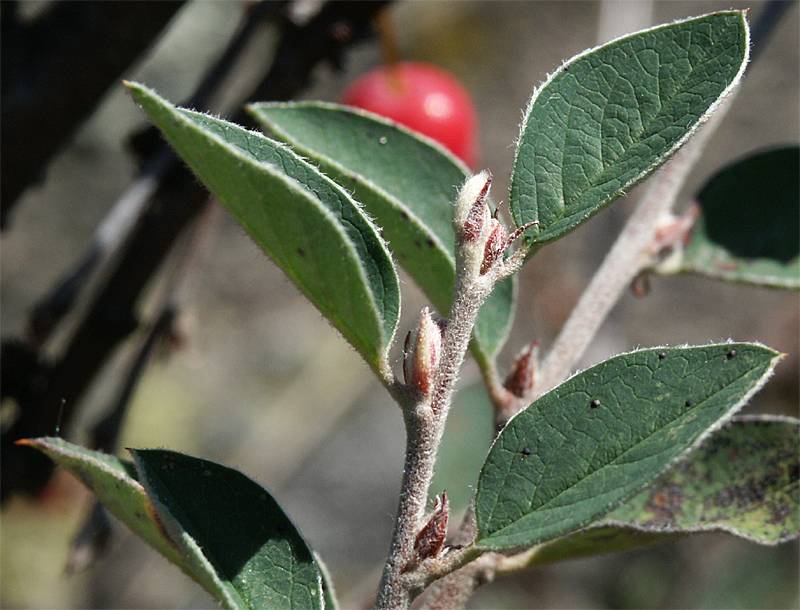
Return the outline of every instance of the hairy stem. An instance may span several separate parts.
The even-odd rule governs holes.
[[[479,308],[490,291],[493,281],[488,278],[478,278],[470,282],[460,278],[456,283],[455,294],[442,344],[442,354],[430,397],[411,408],[404,409],[407,437],[406,457],[399,503],[391,545],[380,586],[376,607],[382,610],[408,609],[416,587],[402,572],[411,559],[415,537],[421,527],[437,455],[458,375],[463,363]]]
[[[659,224],[672,209],[681,189],[705,145],[726,113],[735,94],[735,89],[722,104],[707,123],[655,176],[643,199],[628,221],[562,329],[538,374],[533,396],[526,397],[513,403],[504,399],[496,392],[497,421],[499,428],[517,410],[564,380],[574,365],[581,356],[614,305],[636,275],[652,264],[655,253],[652,249]],[[421,610],[438,610],[463,608],[470,597],[479,586],[494,579],[496,574],[511,572],[523,568],[539,548],[535,548],[511,557],[489,552],[448,574],[430,586],[421,605]],[[470,525],[466,519],[461,529],[468,529]]]

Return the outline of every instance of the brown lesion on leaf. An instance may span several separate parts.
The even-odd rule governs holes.
[[[658,527],[670,527],[676,525],[677,517],[683,513],[682,507],[684,498],[683,488],[675,483],[658,488],[652,492],[645,505],[645,509],[654,515],[652,519],[645,524]]]
[[[770,517],[767,521],[768,524],[773,525],[780,525],[785,523],[787,519],[796,509],[786,503],[769,503],[768,506]]]
[[[734,505],[738,509],[744,509],[762,502],[766,496],[766,490],[769,485],[769,481],[764,478],[758,479],[751,479],[741,484],[728,486],[718,491],[712,498],[712,505],[719,508],[726,508]]]

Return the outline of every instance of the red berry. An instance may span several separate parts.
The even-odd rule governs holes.
[[[445,146],[472,168],[476,161],[476,138],[477,122],[475,109],[469,95],[460,83],[450,74],[436,67],[422,63],[403,62],[393,65],[376,68],[359,78],[347,88],[342,97],[343,103],[369,111],[391,119],[411,129],[424,134]]]

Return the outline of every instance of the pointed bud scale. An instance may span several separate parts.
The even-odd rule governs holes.
[[[432,389],[433,379],[439,363],[442,339],[442,326],[436,321],[428,308],[424,307],[420,314],[418,328],[407,336],[404,348],[404,360],[403,367],[405,382],[415,386],[426,397]]]
[[[488,236],[485,243],[483,259],[481,263],[480,274],[483,275],[494,265],[497,260],[501,259],[507,246],[508,235],[502,224],[494,218],[491,218],[489,226]]]
[[[512,368],[504,383],[504,387],[515,396],[520,397],[524,397],[530,393],[534,387],[536,370],[538,365],[538,361],[539,341],[533,341],[528,345],[517,355]]]
[[[449,517],[449,503],[446,490],[437,498],[433,512],[428,521],[419,532],[416,537],[414,545],[414,553],[407,570],[428,559],[437,557],[443,549],[446,537]]]
[[[492,177],[490,171],[484,170],[468,179],[464,184],[459,192],[457,199],[454,220],[458,236],[463,242],[472,242],[478,240],[491,217],[486,200],[492,181]]]

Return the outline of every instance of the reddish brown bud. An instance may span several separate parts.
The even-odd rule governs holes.
[[[539,341],[534,341],[522,349],[517,356],[511,370],[504,383],[504,387],[510,392],[518,397],[523,397],[529,394],[534,387],[536,371],[538,364]]]
[[[432,388],[434,376],[438,366],[441,353],[442,331],[440,324],[435,321],[429,310],[426,306],[420,313],[418,328],[407,336],[405,341],[403,370],[406,383],[414,385],[424,396],[428,395]]]
[[[483,258],[479,274],[483,275],[492,268],[496,261],[501,258],[508,244],[507,243],[508,236],[506,231],[502,224],[494,218],[490,221],[488,237],[485,244]]]
[[[427,523],[420,530],[415,539],[412,559],[406,567],[405,571],[412,569],[427,559],[438,557],[443,548],[446,539],[449,516],[449,503],[446,492],[444,490],[441,495],[437,497],[433,512]]]

